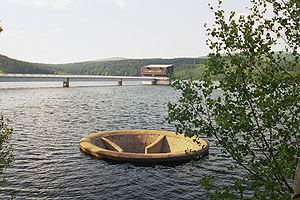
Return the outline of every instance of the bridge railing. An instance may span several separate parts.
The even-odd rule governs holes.
[[[63,74],[65,75],[49,74],[0,74],[0,79],[3,78],[50,78],[63,79],[67,81],[63,81],[63,87],[69,87],[69,83],[70,79],[117,79],[118,81],[118,85],[122,86],[122,81],[127,79],[128,80],[142,80],[147,81],[145,80],[151,81],[156,84],[170,85],[170,81],[169,77],[159,77],[139,76],[111,76],[91,75],[71,75]]]

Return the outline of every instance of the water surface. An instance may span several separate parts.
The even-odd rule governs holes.
[[[9,198],[11,194],[15,194],[17,199],[204,199],[205,192],[198,183],[198,179],[205,175],[213,173],[218,169],[225,169],[230,161],[223,158],[211,157],[202,162],[197,161],[194,167],[188,163],[174,167],[157,165],[149,167],[135,166],[129,163],[119,164],[114,164],[101,160],[96,160],[81,153],[79,146],[79,140],[89,134],[101,131],[123,129],[153,129],[174,131],[174,127],[170,125],[164,120],[167,115],[167,102],[176,100],[176,93],[170,86],[143,86],[138,82],[123,82],[124,86],[115,86],[116,83],[107,81],[102,83],[92,82],[70,82],[70,88],[61,88],[61,83],[51,82],[0,82],[0,111],[9,119],[14,130],[11,140],[15,156],[15,162],[5,172],[5,176],[8,180],[1,189],[0,198]],[[222,178],[223,182],[230,181],[232,174],[224,174]],[[211,144],[210,154],[219,151]]]

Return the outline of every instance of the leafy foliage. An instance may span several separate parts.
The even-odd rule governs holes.
[[[0,184],[4,182],[5,180],[2,176],[4,169],[8,167],[13,160],[12,148],[11,147],[8,143],[9,138],[12,133],[12,128],[9,127],[7,122],[4,118],[2,114],[0,112]]]
[[[300,91],[299,84],[300,77],[298,72],[290,73],[289,69],[299,69],[299,1],[291,0],[278,2],[274,0],[252,0],[251,14],[247,16],[237,16],[235,12],[231,12],[227,20],[225,13],[221,8],[221,0],[217,9],[211,8],[215,16],[215,25],[211,28],[206,28],[209,36],[207,43],[214,52],[210,54],[207,69],[204,75],[205,81],[175,81],[172,87],[181,91],[182,95],[177,103],[169,103],[168,121],[175,124],[177,132],[184,133],[188,136],[206,136],[215,138],[217,145],[222,146],[222,153],[226,156],[230,156],[234,161],[228,170],[238,170],[242,175],[234,180],[232,184],[219,187],[213,187],[211,175],[204,178],[199,182],[208,190],[214,191],[207,195],[209,199],[289,199],[293,192],[292,183],[300,153],[299,115],[300,111],[299,106]],[[224,79],[217,82],[212,82],[210,77],[222,75]],[[282,47],[282,51],[276,52],[272,50],[275,46]],[[273,16],[266,18],[266,12],[271,9]],[[249,191],[245,196],[245,191]]]
[[[10,165],[10,164],[13,160],[12,150],[10,146],[8,144],[9,136],[10,136],[12,132],[12,128],[9,128],[7,123],[4,119],[3,115],[0,112],[0,184],[4,182],[6,180],[2,177],[3,171],[4,169]],[[2,28],[0,25],[0,32],[2,32]],[[0,72],[1,74],[1,69]]]

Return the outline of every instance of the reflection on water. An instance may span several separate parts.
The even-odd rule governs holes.
[[[230,161],[219,157],[207,159],[202,163],[198,162],[193,167],[189,163],[173,167],[159,165],[150,167],[134,166],[128,163],[120,164],[112,164],[102,160],[94,160],[80,152],[79,141],[82,137],[98,131],[126,129],[153,129],[175,131],[164,119],[167,114],[167,102],[176,100],[176,92],[169,86],[143,86],[136,82],[120,87],[114,85],[93,87],[75,87],[73,85],[84,86],[85,82],[71,83],[70,88],[62,88],[60,82],[58,86],[53,86],[54,82],[48,83],[44,82],[45,86],[35,85],[37,82],[14,82],[6,83],[0,82],[0,111],[11,120],[14,131],[11,141],[14,149],[15,161],[11,167],[6,170],[5,175],[8,180],[4,185],[0,194],[0,198],[6,198],[15,193],[18,199],[137,199],[203,199],[205,193],[198,183],[199,178],[209,173],[214,173],[216,169],[223,169]],[[222,181],[230,181],[232,174],[224,174]],[[214,153],[218,151],[211,144],[210,153]],[[100,82],[87,82],[94,86]],[[9,83],[9,88],[3,85]]]

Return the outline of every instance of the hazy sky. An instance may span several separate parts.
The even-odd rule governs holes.
[[[205,44],[206,38],[205,34],[204,23],[212,24],[213,15],[208,6],[208,1],[216,5],[216,0],[0,0],[0,18],[3,31],[0,35],[0,54],[21,60],[46,63],[64,63],[117,57],[136,58],[150,58],[197,57],[207,55],[209,51]],[[224,10],[234,10],[243,13],[248,1],[244,0],[224,0]]]

